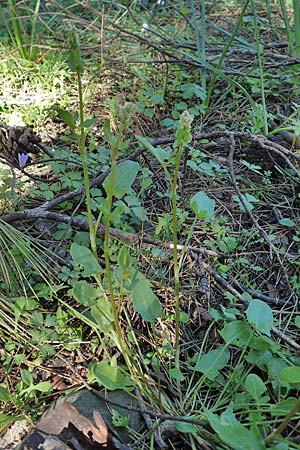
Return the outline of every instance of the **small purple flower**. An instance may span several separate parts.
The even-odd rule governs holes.
[[[26,164],[29,158],[29,155],[27,154],[22,153],[18,153],[18,161],[21,168],[25,167]]]

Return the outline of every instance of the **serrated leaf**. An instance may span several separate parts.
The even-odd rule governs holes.
[[[218,376],[220,371],[225,367],[228,362],[230,358],[230,353],[228,349],[221,346],[220,348],[210,351],[204,355],[200,356],[200,357],[195,366],[192,370],[203,373],[208,379],[213,380]],[[196,357],[194,355],[193,359]]]
[[[255,330],[267,335],[270,336],[270,332],[273,324],[273,317],[272,310],[269,305],[259,299],[255,299],[250,302],[246,312],[247,319],[250,324]]]
[[[113,191],[113,196],[117,198],[117,199],[121,199],[124,195],[128,193],[137,175],[139,168],[139,164],[135,161],[128,160],[121,163],[117,165],[115,175],[114,186],[112,187]],[[111,173],[104,179],[103,186],[107,194],[111,186]]]

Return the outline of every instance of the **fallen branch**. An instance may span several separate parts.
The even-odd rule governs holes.
[[[208,263],[203,262],[204,267],[207,272],[225,289],[235,296],[243,305],[248,306],[249,302],[234,288],[232,287],[230,283],[225,280],[218,272],[207,264]],[[299,344],[289,337],[284,333],[278,329],[276,327],[272,326],[271,330],[273,334],[274,334],[291,347],[299,351],[300,349],[300,344]]]

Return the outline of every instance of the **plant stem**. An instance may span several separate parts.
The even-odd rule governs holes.
[[[106,272],[110,301],[113,315],[116,334],[118,338],[118,343],[127,366],[132,376],[133,376],[132,364],[130,358],[129,350],[124,339],[124,336],[119,321],[119,313],[115,303],[112,277],[111,273],[109,249],[110,247],[110,236],[109,232],[111,219],[110,219],[113,203],[113,191],[115,179],[118,151],[122,137],[122,129],[118,133],[116,141],[111,151],[112,151],[110,179],[110,184],[107,191],[107,208],[105,216],[104,214],[105,224],[104,247],[104,256]]]
[[[172,217],[173,239],[173,243],[174,247],[173,252],[174,276],[175,303],[175,349],[176,353],[175,360],[175,367],[179,368],[179,335],[180,313],[179,295],[180,285],[179,272],[178,253],[177,246],[178,242],[177,231],[177,210],[176,206],[177,202],[176,196],[177,190],[177,182],[180,162],[184,147],[183,144],[180,144],[177,151],[176,159],[175,164],[175,168],[173,180],[171,184],[172,198]]]
[[[95,257],[97,257],[96,235],[93,220],[90,191],[90,184],[88,172],[88,168],[86,154],[86,146],[85,142],[86,138],[86,134],[83,126],[84,120],[84,111],[83,92],[81,76],[80,68],[77,68],[76,75],[77,73],[77,78],[79,101],[79,110],[80,128],[80,132],[78,142],[79,149],[82,161],[83,172],[86,197],[87,213],[89,226],[89,230],[91,249]]]
[[[265,98],[264,83],[264,79],[263,60],[260,41],[259,36],[259,30],[257,21],[255,5],[253,0],[251,0],[251,4],[253,13],[254,29],[255,38],[256,42],[257,52],[259,68],[260,83],[261,97],[261,102],[263,110],[264,124],[264,129],[263,131],[265,136],[269,135],[268,134],[268,117],[266,103]]]
[[[277,438],[286,427],[295,414],[298,410],[300,405],[300,398],[298,398],[289,412],[285,417],[282,422],[278,427],[278,428],[273,431],[266,439],[266,443],[270,443]]]

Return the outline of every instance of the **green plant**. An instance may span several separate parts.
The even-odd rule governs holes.
[[[17,48],[20,56],[24,59],[29,60],[34,60],[35,56],[34,47],[36,36],[36,25],[39,11],[40,7],[40,0],[35,0],[35,3],[33,13],[30,17],[30,36],[28,39],[25,27],[25,25],[19,15],[20,14],[18,10],[16,0],[8,0],[9,21],[6,21],[6,26],[11,39]]]

